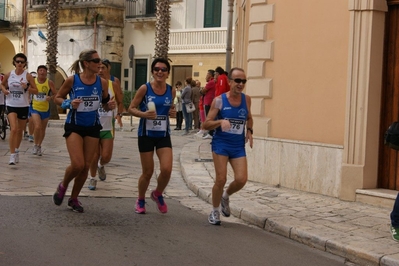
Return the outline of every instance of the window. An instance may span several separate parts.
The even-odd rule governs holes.
[[[204,17],[204,28],[211,27],[220,27],[221,25],[221,18],[222,0],[205,0]]]

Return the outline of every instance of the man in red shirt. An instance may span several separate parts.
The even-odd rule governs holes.
[[[203,96],[204,95],[203,101],[205,112],[206,116],[207,115],[210,109],[212,102],[215,97],[215,82],[214,77],[215,71],[213,70],[208,70],[206,77],[207,84],[206,85],[202,91]],[[214,131],[215,130],[212,130],[202,138],[206,139],[211,138],[212,138]]]
[[[215,69],[215,80],[216,78],[215,87],[215,97],[216,97],[226,92],[230,91],[230,88],[228,78],[223,68],[219,66]]]

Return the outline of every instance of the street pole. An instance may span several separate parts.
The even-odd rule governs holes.
[[[225,70],[228,72],[229,72],[231,68],[232,48],[232,37],[233,17],[233,12],[234,0],[228,0],[228,15],[227,34],[226,54],[226,66]]]

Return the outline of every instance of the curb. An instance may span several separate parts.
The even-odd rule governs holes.
[[[233,196],[239,200],[230,200],[230,207],[232,215],[271,233],[275,233],[311,247],[342,257],[351,262],[360,265],[384,265],[388,266],[399,265],[399,254],[395,245],[388,245],[386,239],[380,243],[371,243],[370,239],[365,238],[342,232],[328,227],[321,224],[312,223],[290,215],[289,213],[270,213],[260,206],[252,206],[252,208],[246,208],[249,204],[256,205],[252,202],[245,203],[245,186],[242,192],[244,196],[240,195],[241,191]],[[205,157],[211,158],[211,152],[204,153],[202,146],[205,141],[194,141],[185,145],[181,151],[180,158],[181,173],[188,187],[201,199],[210,204],[211,204],[211,194],[213,183],[213,163],[200,160]],[[247,187],[249,183],[255,183],[248,180]],[[228,176],[228,180],[232,177]]]

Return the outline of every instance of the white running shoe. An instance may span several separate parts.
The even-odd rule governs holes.
[[[208,222],[211,224],[216,225],[220,225],[221,223],[220,219],[220,215],[219,211],[216,211],[212,210],[208,218]]]
[[[14,153],[15,154],[11,154],[10,158],[9,165],[15,165],[16,164],[15,160],[16,154]]]
[[[212,136],[210,134],[207,134],[201,138],[205,139],[212,139]]]
[[[33,155],[37,155],[38,150],[38,146],[36,145],[34,145],[32,149],[32,153]]]
[[[41,146],[37,146],[37,154],[38,156],[42,156],[42,153]]]

